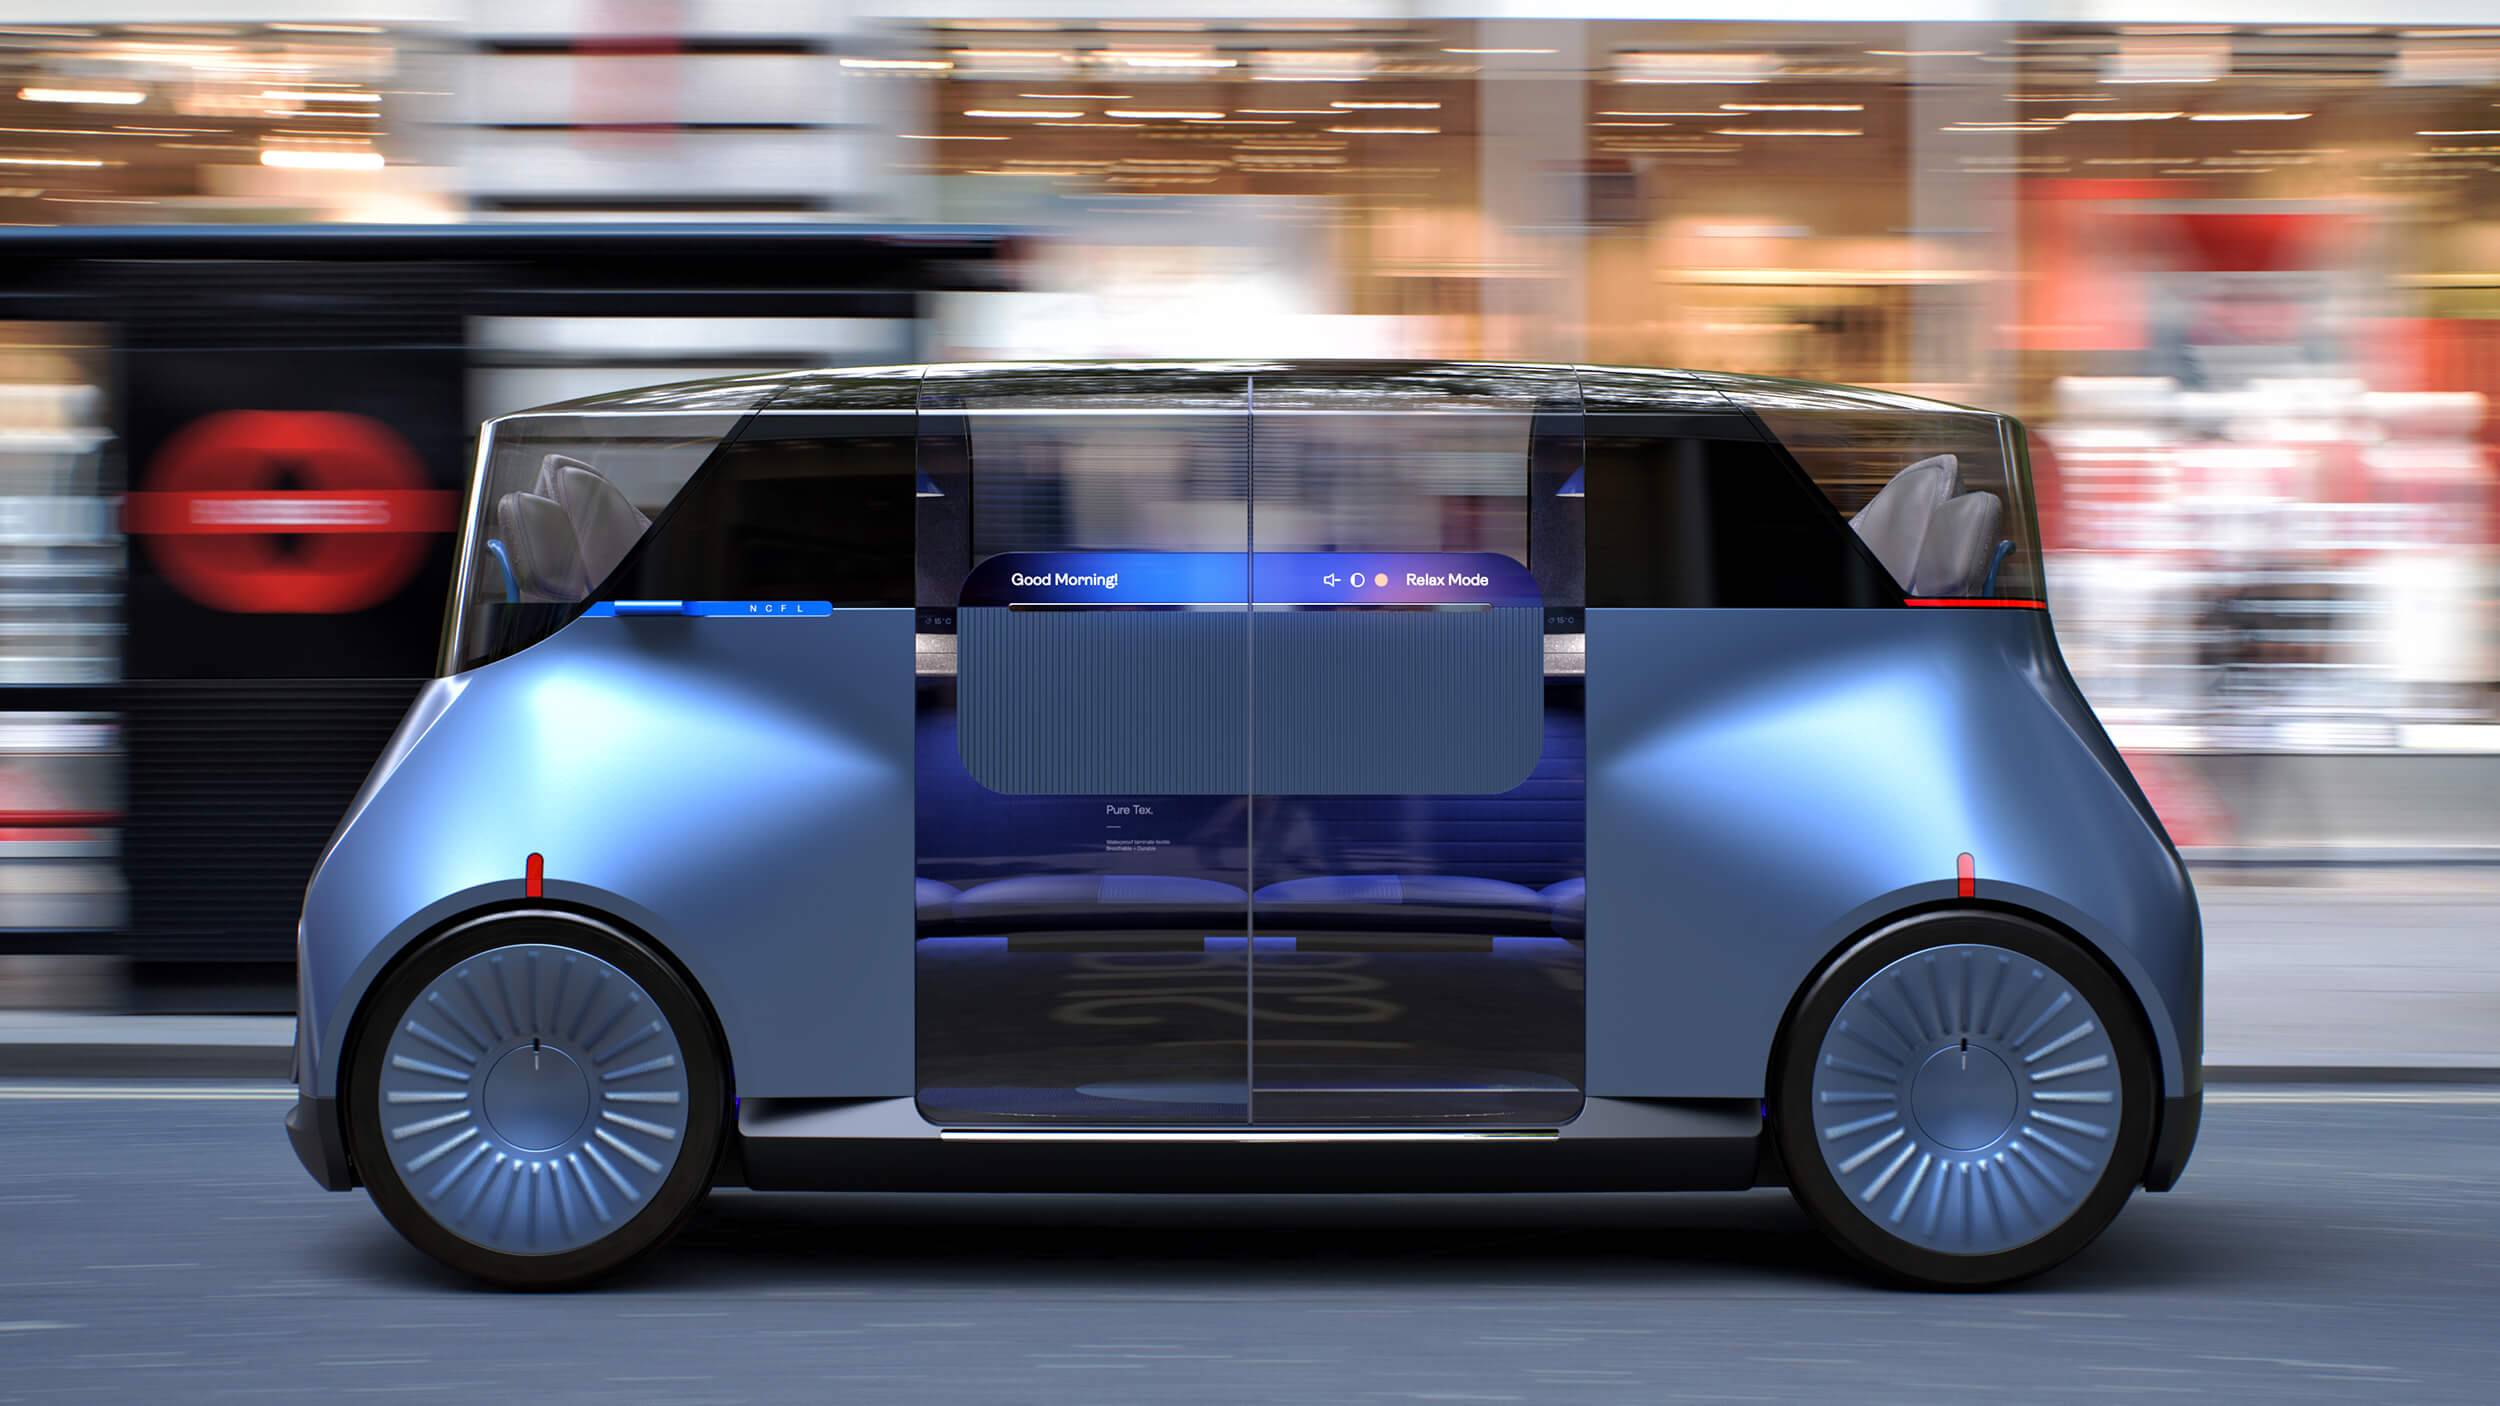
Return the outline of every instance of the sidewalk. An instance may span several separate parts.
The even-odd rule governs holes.
[[[2206,930],[2207,1065],[2219,1077],[2305,1077],[2326,1068],[2343,1077],[2469,1077],[2500,1084],[2500,874],[2484,869],[2355,870],[2338,868],[2225,871],[2204,867],[2196,875]]]
[[[2207,928],[2207,1076],[2218,1082],[2468,1081],[2500,1084],[2500,873],[2478,868],[2252,868],[2211,866],[2196,874]],[[285,1078],[290,1068],[294,1022],[290,1017],[131,1015],[54,1011],[0,1011],[0,1078]]]

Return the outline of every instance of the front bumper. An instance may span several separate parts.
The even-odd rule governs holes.
[[[304,1169],[325,1189],[336,1191],[352,1190],[358,1183],[346,1151],[336,1100],[300,1096],[283,1120],[288,1139]]]
[[[2178,1182],[2191,1155],[2201,1122],[2203,1088],[2200,1077],[2184,1095],[2163,1100],[2153,1148],[2142,1184],[2147,1191],[2167,1192]]]

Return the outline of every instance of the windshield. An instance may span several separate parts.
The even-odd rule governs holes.
[[[2041,598],[2037,534],[2021,425],[2003,415],[1883,391],[1700,373],[1743,406],[1782,444],[1911,598]]]
[[[745,383],[693,393],[645,392],[580,408],[561,407],[506,416],[485,425],[469,504],[443,653],[446,673],[475,668],[535,643],[571,619],[618,567],[699,466],[778,388],[774,383]]]

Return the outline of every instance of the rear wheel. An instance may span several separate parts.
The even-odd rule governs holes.
[[[665,964],[621,932],[568,915],[507,915],[470,924],[439,937],[391,974],[376,993],[348,1074],[348,1124],[352,1154],[376,1204],[402,1235],[449,1266],[510,1287],[552,1288],[578,1284],[613,1270],[668,1239],[704,1194],[721,1144],[727,1089],[708,1020],[692,993]]]
[[[1772,1125],[1796,1198],[1814,1221],[1852,1255],[1894,1277],[1934,1288],[1987,1288],[2044,1271],[2078,1252],[2106,1227],[2139,1181],[2149,1153],[2154,1095],[2151,1045],[2126,991],[2094,958],[2046,927],[2002,915],[1955,913],[1909,920],[1878,933],[1842,957],[1809,990],[1786,1033],[1774,1090]]]

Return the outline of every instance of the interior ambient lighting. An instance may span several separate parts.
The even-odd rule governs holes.
[[[1928,50],[1873,49],[1865,51],[1870,56],[1916,58],[1959,57],[1981,57],[1982,51],[1975,50]]]
[[[1720,105],[1721,111],[1738,112],[1854,112],[1863,111],[1863,105],[1855,103],[1816,104],[1812,103],[1724,103]]]
[[[369,150],[309,150],[273,148],[262,150],[259,155],[260,164],[275,168],[319,170],[372,170],[381,168],[386,164],[381,153]]]
[[[145,101],[146,91],[137,89],[31,86],[21,88],[17,95],[20,101],[71,104],[132,105]]]
[[[1130,94],[1098,93],[1020,93],[1019,98],[1030,100],[1057,101],[1129,101],[1134,97]]]
[[[1083,109],[1025,109],[966,109],[962,115],[972,118],[992,118],[1011,119],[1015,118],[1068,119],[1085,116]]]
[[[2183,114],[2177,111],[2104,111],[2082,112],[2070,112],[2063,120],[2070,122],[2129,122],[2170,120],[2180,118]]]
[[[1813,128],[1764,129],[1735,128],[1712,128],[1713,135],[1748,137],[1856,137],[1864,135],[1861,129]]]
[[[840,60],[841,67],[863,70],[951,71],[955,66],[952,62],[939,60],[867,58],[845,57]]]
[[[1106,109],[1104,113],[1107,117],[1140,120],[1217,119],[1227,116],[1226,112],[1218,110],[1166,109]]]
[[[17,166],[74,168],[99,168],[108,164],[100,159],[63,157],[0,155],[0,165]]]
[[[2197,122],[2242,122],[2246,121],[2279,122],[2305,120],[2313,114],[2305,112],[2237,112],[2233,113],[2200,113],[2191,115],[2189,120]]]
[[[1518,47],[1444,47],[1441,52],[1458,55],[1555,55],[1559,50],[1552,48]]]
[[[960,134],[906,134],[896,134],[900,140],[933,141],[1005,141],[1011,139],[1005,136]]]
[[[1382,109],[1437,110],[1443,106],[1440,101],[1370,100],[1337,100],[1330,103],[1331,109],[1356,110]]]
[[[1332,126],[1323,129],[1328,132],[1342,134],[1412,134],[1423,135],[1438,134],[1440,129],[1436,127],[1368,126]]]
[[[2500,136],[2500,128],[2493,129],[2428,129],[2416,131],[2415,135],[2431,137],[2488,136]]]
[[[264,90],[260,95],[264,100],[301,102],[318,101],[368,103],[377,103],[381,100],[379,94],[360,92],[332,92],[297,90]]]

